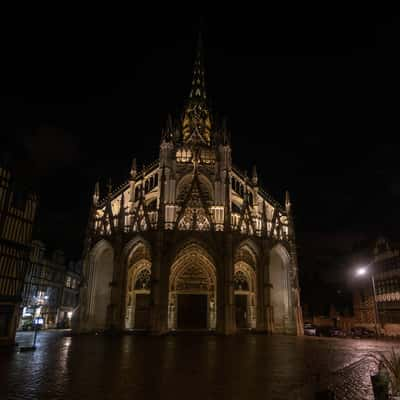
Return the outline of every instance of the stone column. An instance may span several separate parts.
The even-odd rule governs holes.
[[[151,307],[151,315],[150,330],[152,334],[162,334],[168,332],[168,302],[169,272],[168,257],[162,257],[164,254],[164,233],[160,230],[156,235],[152,250],[152,262]]]
[[[273,311],[271,305],[271,294],[270,271],[270,248],[269,244],[266,240],[263,244],[264,261],[263,262],[263,272],[264,276],[262,288],[263,294],[262,312],[264,320],[263,325],[263,329],[269,333],[273,333]]]
[[[126,288],[126,267],[122,253],[122,238],[119,237],[115,242],[114,250],[113,271],[113,277],[112,282],[110,304],[107,310],[107,326],[113,330],[121,331],[125,329]]]
[[[232,237],[231,233],[224,233],[224,239],[219,248],[223,249],[220,253],[219,260],[217,260],[217,280],[218,278],[217,287],[217,332],[223,334],[227,335],[235,333],[236,330],[234,314],[234,302],[233,279],[233,258]]]
[[[266,249],[266,244],[264,239],[261,240],[261,253],[257,264],[256,273],[256,288],[257,294],[256,301],[256,332],[264,332],[267,330],[265,314],[265,291],[264,287],[265,283],[265,271],[267,267],[267,257],[265,249]]]

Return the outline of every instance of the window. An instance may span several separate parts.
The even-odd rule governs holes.
[[[178,162],[188,162],[191,160],[192,154],[190,150],[186,149],[179,149],[176,154],[176,158]]]
[[[157,199],[155,199],[151,201],[150,202],[148,205],[148,211],[156,211],[157,209]]]
[[[238,213],[239,215],[241,211],[239,206],[234,203],[232,203],[232,212],[234,213]]]
[[[253,203],[253,196],[251,192],[249,194],[249,202],[251,206]]]
[[[66,278],[65,286],[68,288],[72,287],[71,286],[71,278],[72,277],[68,276]]]

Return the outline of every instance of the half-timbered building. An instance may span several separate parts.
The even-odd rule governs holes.
[[[29,264],[29,257],[31,246],[32,230],[38,202],[37,196],[32,193],[26,193],[22,190],[18,190],[9,170],[0,166],[0,345],[6,345],[13,344],[15,340],[15,334],[18,321],[20,304],[22,300],[22,292],[24,284],[24,280]]]

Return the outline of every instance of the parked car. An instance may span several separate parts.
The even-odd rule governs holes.
[[[38,330],[43,329],[43,318],[36,318],[34,319],[28,319],[24,321],[21,327],[21,330],[26,331],[31,331],[36,329]]]
[[[313,324],[309,323],[305,323],[304,326],[304,335],[312,336],[316,336],[317,332],[317,329]]]
[[[339,328],[337,328],[330,326],[319,326],[321,327],[317,327],[317,336],[332,337],[344,337],[346,336],[346,332]]]
[[[346,337],[347,335],[345,331],[339,328],[331,328],[330,331],[330,336],[333,337]]]
[[[351,329],[351,336],[354,338],[364,338],[373,337],[375,336],[375,332],[364,327],[354,327],[352,328]]]
[[[32,320],[24,322],[22,326],[21,327],[22,330],[24,331],[28,331],[33,330],[34,326]]]

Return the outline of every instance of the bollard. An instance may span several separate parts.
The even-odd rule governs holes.
[[[387,375],[381,372],[382,370],[380,369],[377,375],[371,375],[371,381],[373,389],[374,397],[375,400],[388,400],[389,398],[389,381]]]

